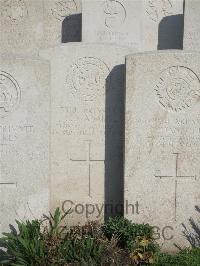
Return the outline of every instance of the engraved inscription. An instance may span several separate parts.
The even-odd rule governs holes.
[[[3,17],[11,22],[11,23],[16,24],[17,24],[24,21],[24,20],[28,15],[28,10],[26,5],[24,1],[25,0],[4,0],[1,4],[1,13],[2,17]]]
[[[69,78],[72,78],[71,79],[75,94],[78,93],[83,100],[86,101],[92,101],[97,97],[101,96],[105,94],[106,80],[106,79],[110,72],[108,67],[104,62],[97,58],[91,57],[85,57],[77,60],[77,61],[71,68],[72,73],[70,73]]]
[[[107,0],[104,5],[105,22],[105,26],[109,28],[115,28],[121,26],[124,22],[126,18],[126,10],[124,6],[120,1],[114,0]]]
[[[178,112],[184,110],[193,106],[200,98],[200,81],[196,74],[190,69],[182,66],[173,66],[163,71],[160,75],[160,77],[155,87],[155,91],[161,105],[165,108],[170,111]]]
[[[55,19],[59,21],[63,21],[65,17],[70,15],[76,12],[77,10],[77,5],[75,1],[76,0],[61,0],[56,2],[55,2],[54,6],[51,9],[51,13]]]
[[[179,180],[192,179],[196,181],[196,176],[194,175],[180,175],[179,172],[179,160],[180,154],[178,153],[174,153],[176,159],[175,164],[175,175],[161,175],[157,173],[155,176],[157,178],[163,179],[164,178],[169,178],[173,179],[175,184],[174,203],[174,219],[176,222],[177,218],[177,192],[178,182]]]
[[[171,0],[148,0],[146,12],[151,20],[155,22],[157,22],[164,17],[169,16],[173,14],[173,5]]]
[[[9,74],[3,71],[0,71],[0,117],[3,117],[14,111],[17,107],[20,101],[20,89],[18,84],[16,80]]]

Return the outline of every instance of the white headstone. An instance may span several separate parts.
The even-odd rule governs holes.
[[[40,49],[45,48],[53,47],[63,42],[81,41],[81,0],[0,0],[0,43],[1,53],[13,54],[14,55],[37,56]]]
[[[189,50],[200,50],[200,1],[196,0],[186,0],[185,3],[185,8],[184,35],[184,49]]]
[[[33,0],[29,1],[25,0],[0,0],[0,45],[1,53],[13,54],[24,55],[37,55],[39,50],[42,46],[43,40],[43,4],[41,0]]]
[[[125,200],[130,204],[139,203],[139,211],[133,215],[130,208],[125,209],[125,215],[135,222],[142,223],[148,223],[156,227],[157,237],[160,233],[160,241],[163,245],[163,249],[173,250],[173,243],[183,246],[188,244],[183,236],[183,228],[182,223],[188,225],[188,221],[190,217],[195,217],[195,205],[197,205],[200,197],[200,145],[199,131],[200,125],[200,55],[196,53],[175,51],[173,52],[147,53],[135,55],[131,55],[127,57],[127,81],[126,104],[126,128],[125,151]]]
[[[62,42],[75,42],[81,41],[81,0],[44,0],[44,47],[56,46]]]
[[[9,224],[13,224],[15,220],[40,218],[42,214],[49,212],[49,110],[49,64],[43,61],[37,60],[8,58],[1,56],[0,61],[0,155],[0,233],[7,231]]]
[[[71,223],[75,223],[79,222],[84,223],[87,218],[94,220],[103,219],[104,215],[104,204],[111,204],[114,212],[115,204],[119,203],[123,204],[123,190],[122,186],[123,178],[123,127],[124,101],[125,55],[130,53],[130,49],[107,45],[77,44],[66,44],[49,51],[51,60],[52,112],[52,142],[51,146],[52,150],[51,183],[51,204],[53,209],[58,206],[62,206],[65,211],[71,207],[73,212],[69,219],[71,218]],[[86,204],[91,204],[89,211],[93,213],[86,217]],[[48,52],[44,51],[42,55],[48,57]],[[111,210],[111,206],[107,206],[107,211]]]
[[[111,43],[121,45],[129,46],[138,51],[144,51],[162,49],[182,49],[183,27],[183,0],[84,0],[82,4],[83,12],[83,22],[82,29],[83,35],[82,37],[84,42],[100,43]]]
[[[140,47],[142,39],[141,24],[141,19],[138,15],[142,13],[142,4],[141,0],[131,1],[126,1],[118,0],[120,1],[90,0],[85,0],[82,4],[83,11],[82,36],[84,42],[103,43],[111,43],[130,46],[138,50]]]
[[[144,48],[143,51],[157,50],[176,49],[182,49],[183,43],[183,36],[184,20],[183,16],[184,0],[142,0],[144,5],[143,10],[142,20],[143,28],[142,26]]]

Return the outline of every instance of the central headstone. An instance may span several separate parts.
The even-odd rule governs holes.
[[[71,223],[75,223],[79,222],[84,223],[88,218],[94,220],[103,219],[104,215],[104,207],[107,207],[107,213],[114,214],[116,205],[123,203],[123,136],[125,63],[125,55],[130,53],[130,49],[108,45],[76,44],[63,45],[52,50],[42,52],[46,57],[50,56],[51,60],[52,112],[52,137],[51,152],[52,158],[51,175],[51,198],[52,210],[61,205],[66,212],[71,206]],[[89,208],[90,214],[86,213],[88,204],[91,204]]]
[[[189,218],[195,216],[195,205],[198,205],[198,201],[200,197],[200,140],[199,136],[200,120],[200,55],[196,53],[173,51],[175,52],[146,53],[135,55],[131,55],[127,57],[126,125],[125,158],[125,199],[132,203],[138,201],[139,205],[139,210],[136,216],[126,211],[126,217],[140,223],[148,223],[155,226],[157,235],[164,249],[171,250],[174,248],[173,243],[182,247],[187,244],[182,232],[184,229],[182,224],[188,225]]]

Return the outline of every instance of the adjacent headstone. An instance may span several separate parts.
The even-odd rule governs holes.
[[[185,8],[184,35],[184,49],[189,50],[200,50],[200,2],[197,0],[186,0],[185,3]]]
[[[137,51],[141,51],[163,49],[182,49],[183,27],[183,0],[113,0],[84,0],[82,4],[83,6],[83,38],[82,36],[84,42],[111,43],[133,47]]]
[[[140,16],[142,13],[142,4],[141,0],[131,1],[126,1],[118,0],[120,1],[90,0],[85,0],[82,4],[83,12],[82,37],[84,42],[103,43],[111,43],[129,46],[138,50],[140,47],[142,39],[141,24],[141,20]]]
[[[34,1],[36,0],[0,0],[0,43],[1,53],[13,54],[22,55],[37,55],[39,50],[42,46],[43,42],[43,32],[44,34],[43,25],[43,2],[40,0]]]
[[[143,34],[143,51],[157,50],[176,49],[182,49],[183,47],[184,16],[183,18],[184,0],[142,0],[144,5],[143,8],[143,13],[142,22],[143,26],[141,30],[142,30]]]
[[[68,42],[81,41],[81,0],[0,0],[0,42],[1,54],[5,53],[14,55],[37,56],[40,49],[56,46],[62,42]]]
[[[77,42],[81,41],[81,0],[44,0],[44,47],[56,46],[62,42]]]
[[[156,236],[163,245],[164,249],[171,250],[174,248],[173,244],[177,244],[181,246],[187,245],[186,239],[183,235],[184,228],[182,224],[188,225],[188,221],[190,217],[195,217],[195,205],[199,205],[200,191],[200,139],[199,135],[200,121],[200,55],[196,53],[176,51],[172,52],[148,53],[134,55],[127,56],[127,81],[126,104],[126,129],[125,152],[125,203],[128,199],[129,205],[138,202],[139,205],[138,212],[133,215],[129,206],[125,210],[125,216],[139,223],[148,223],[156,227]]]
[[[0,233],[7,231],[9,224],[13,224],[15,220],[40,218],[42,214],[49,212],[49,123],[49,64],[45,61],[25,59],[16,59],[3,56],[0,59],[0,218]]]
[[[51,98],[52,107],[51,167],[51,208],[54,209],[59,205],[65,211],[72,207],[71,214],[67,219],[73,224],[79,222],[84,223],[87,219],[96,220],[102,220],[104,216],[104,208],[106,203],[107,212],[113,214],[116,210],[114,205],[123,203],[123,137],[124,101],[125,55],[130,53],[130,49],[106,45],[80,44],[76,43],[63,45],[52,50],[42,52],[43,56],[51,58],[51,85],[52,89]],[[119,205],[117,211],[122,211],[123,207]]]

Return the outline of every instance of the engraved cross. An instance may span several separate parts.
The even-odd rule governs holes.
[[[172,178],[174,180],[175,188],[174,204],[175,208],[174,213],[174,218],[176,222],[177,214],[177,193],[178,181],[182,179],[192,179],[196,180],[196,176],[190,175],[180,175],[178,174],[179,166],[178,168],[179,157],[179,153],[173,153],[175,156],[175,168],[176,172],[175,173],[177,174],[173,175],[155,175],[156,178],[161,178],[159,179],[168,178]]]
[[[83,160],[79,159],[75,160],[77,159],[71,159],[71,161],[76,162],[85,162],[87,164],[88,168],[88,196],[91,197],[91,167],[92,163],[97,162],[104,162],[104,160],[96,160],[91,158],[91,142],[89,141],[87,141],[87,157],[84,161],[84,158]]]

